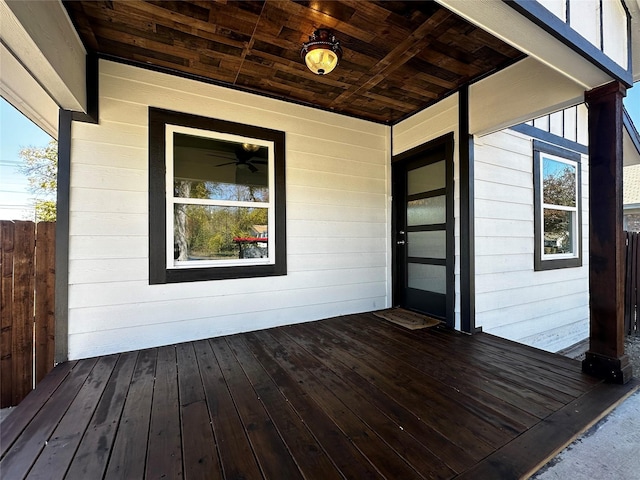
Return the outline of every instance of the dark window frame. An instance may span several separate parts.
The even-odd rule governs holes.
[[[149,107],[149,276],[149,284],[159,284],[245,278],[287,275],[286,246],[286,189],[285,166],[285,132],[163,109]],[[228,134],[236,135],[273,142],[274,150],[275,192],[269,192],[274,195],[275,221],[274,232],[268,235],[275,240],[275,263],[266,265],[216,266],[185,268],[167,268],[166,214],[166,162],[165,153],[166,141],[165,137],[166,125],[175,125]]]
[[[534,271],[540,271],[578,267],[582,267],[582,188],[581,157],[580,153],[565,149],[561,147],[536,140],[533,140],[533,165],[534,187]],[[577,183],[577,226],[576,230],[577,240],[576,244],[577,254],[574,258],[543,259],[542,239],[543,235],[542,214],[542,205],[540,163],[543,154],[553,155],[576,163]]]

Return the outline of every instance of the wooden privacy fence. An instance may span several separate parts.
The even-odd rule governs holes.
[[[626,249],[625,264],[626,268],[625,275],[625,300],[624,311],[625,333],[629,335],[640,335],[640,237],[640,233],[636,232],[625,232],[626,238]]]
[[[54,366],[54,295],[55,273],[55,223],[38,223],[23,221],[0,221],[0,317],[1,321],[0,342],[0,408],[17,405]]]

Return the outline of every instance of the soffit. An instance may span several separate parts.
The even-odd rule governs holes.
[[[462,86],[503,68],[524,57],[521,52],[437,4],[429,1],[310,1],[298,2],[282,0],[222,2],[194,1],[67,1],[63,2],[87,50],[129,61],[173,70],[230,86],[378,122],[394,123],[442,99]],[[330,28],[341,43],[344,54],[339,66],[329,75],[317,76],[308,71],[299,55],[302,44],[316,28]]]

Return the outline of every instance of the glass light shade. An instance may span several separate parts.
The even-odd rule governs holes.
[[[309,38],[309,42],[304,43],[301,52],[301,56],[310,70],[317,75],[324,75],[329,73],[334,70],[341,58],[342,54],[342,50],[339,42],[332,33],[325,29],[317,29]]]
[[[327,74],[334,70],[338,63],[338,55],[332,50],[324,48],[316,48],[305,54],[305,62],[308,68],[314,73],[320,75]]]

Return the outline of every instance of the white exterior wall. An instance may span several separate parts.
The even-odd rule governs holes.
[[[483,331],[550,351],[557,351],[572,345],[588,337],[589,321],[588,267],[589,262],[588,227],[588,164],[586,155],[582,155],[582,267],[538,271],[534,271],[534,211],[533,150],[531,138],[511,130],[504,130],[475,139],[475,210],[476,326],[481,326]]]
[[[455,244],[455,328],[460,330],[460,199],[459,176],[459,140],[458,121],[459,115],[458,94],[455,94],[398,124],[393,127],[393,155],[397,155],[410,149],[453,132],[454,138],[454,216],[455,226],[454,230]]]
[[[100,61],[100,124],[72,123],[71,164],[69,294],[69,360],[330,317],[385,308],[390,302],[390,256],[389,127],[189,80],[106,61]],[[148,277],[148,105],[286,131],[287,217],[287,244],[288,276],[196,282],[149,286]]]

